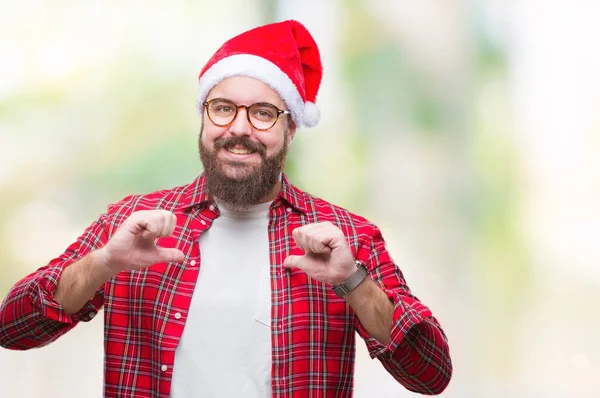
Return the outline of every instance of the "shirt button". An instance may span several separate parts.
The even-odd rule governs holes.
[[[201,224],[204,225],[206,225],[206,221],[202,220],[201,219]]]
[[[215,209],[214,205],[210,205],[209,207],[210,211],[214,211]]]
[[[181,314],[178,312],[177,311],[174,315],[175,319],[179,319],[178,320],[181,318]]]
[[[161,371],[166,372],[168,368],[167,365],[162,365],[161,367]]]
[[[94,312],[90,312],[89,314],[88,312],[88,316],[91,320],[92,319],[96,316],[96,313]]]
[[[196,261],[195,260],[191,260],[189,264],[191,265],[189,266],[193,266],[192,267],[196,265]]]
[[[286,210],[288,213],[292,211],[292,208],[288,207]]]

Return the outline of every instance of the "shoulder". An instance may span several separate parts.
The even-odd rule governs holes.
[[[185,204],[186,198],[186,192],[192,184],[188,184],[166,189],[143,194],[133,194],[125,197],[119,201],[108,206],[107,212],[109,216],[117,217],[122,216],[127,216],[135,211],[144,210],[164,209],[171,211],[175,211],[180,205]]]
[[[338,205],[332,203],[324,199],[315,196],[304,191],[300,191],[303,196],[308,222],[330,222],[337,226],[346,232],[350,232],[352,235],[363,233],[372,234],[379,229],[373,223],[366,218]]]
[[[381,253],[385,252],[385,242],[380,230],[375,224],[366,218],[347,209],[320,198],[314,196],[305,192],[302,192],[306,209],[304,216],[306,224],[313,223],[329,222],[338,227],[346,237],[347,241],[353,252],[354,256],[358,259],[368,262],[372,255],[374,249]]]

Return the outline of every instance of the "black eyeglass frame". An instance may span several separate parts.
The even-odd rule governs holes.
[[[269,130],[275,126],[279,119],[282,114],[290,114],[291,116],[291,111],[287,110],[281,110],[276,106],[272,104],[265,102],[261,102],[252,104],[248,106],[235,104],[233,101],[223,98],[215,98],[208,101],[206,101],[202,104],[205,108],[208,117],[213,124],[219,127],[226,127],[230,125],[234,122],[237,117],[240,108],[244,108],[246,112],[247,119],[250,125],[255,129],[259,131],[265,131]],[[249,109],[256,105],[267,105],[272,107],[277,110],[277,115],[272,125],[267,128],[259,128],[255,126],[250,117],[250,113]],[[209,109],[211,103],[218,100],[225,101],[231,103],[235,108],[235,113],[232,118],[230,122],[223,124],[216,123],[211,116]]]

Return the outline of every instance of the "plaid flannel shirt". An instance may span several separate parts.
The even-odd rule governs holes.
[[[446,336],[428,308],[411,293],[400,270],[389,256],[379,229],[367,220],[297,189],[283,176],[282,190],[270,208],[269,228],[272,304],[271,312],[272,388],[273,397],[352,397],[355,353],[355,330],[365,340],[371,356],[378,359],[392,376],[409,390],[425,394],[438,394],[449,384],[452,368]],[[205,191],[205,176],[200,176],[191,184],[142,196],[130,196],[111,206],[62,255],[20,281],[10,290],[0,309],[0,345],[10,349],[22,350],[43,346],[55,340],[82,321],[90,321],[104,306],[105,338],[104,397],[169,397],[175,351],[184,328],[201,261],[199,237],[219,215],[219,210]],[[160,246],[180,248],[187,256],[183,263],[158,263],[143,270],[122,272],[105,284],[76,315],[68,315],[53,296],[63,269],[106,243],[125,219],[135,210],[165,209],[176,213],[177,225],[173,236],[159,239]],[[336,296],[329,286],[312,279],[302,271],[284,269],[282,264],[287,255],[303,253],[293,242],[292,230],[305,224],[328,221],[341,228],[356,259],[366,265],[372,279],[382,288],[394,305],[391,342],[385,346],[369,336],[345,300]]]

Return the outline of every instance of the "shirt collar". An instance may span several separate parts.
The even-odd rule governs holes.
[[[206,192],[206,178],[203,174],[198,177],[191,183],[185,186],[182,192],[181,197],[179,204],[180,207],[187,208],[204,205],[212,200]]]
[[[191,183],[183,187],[180,197],[179,203],[179,207],[188,208],[197,206],[203,207],[210,203],[214,203],[214,201],[206,191],[206,178],[203,173]],[[297,210],[303,213],[308,213],[308,207],[305,193],[291,184],[285,173],[282,173],[282,188],[278,196],[274,201],[273,205],[278,206],[282,200]]]
[[[307,202],[306,193],[305,193],[294,186],[290,183],[284,172],[282,175],[282,188],[277,198],[286,202],[294,208],[299,211],[303,213],[308,213],[308,206]],[[279,201],[276,198],[275,202]]]

